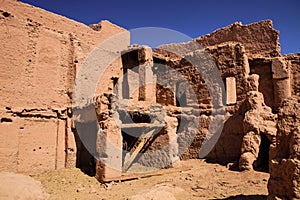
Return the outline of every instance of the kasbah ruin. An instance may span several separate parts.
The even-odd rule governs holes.
[[[0,3],[1,41],[0,58],[0,157],[1,185],[9,185],[7,174],[24,174],[42,182],[46,189],[44,193],[27,199],[49,199],[56,193],[48,188],[44,180],[61,172],[67,173],[77,168],[79,174],[94,183],[91,193],[89,185],[77,186],[73,192],[81,196],[76,199],[90,199],[92,195],[97,195],[94,199],[294,199],[300,199],[300,114],[300,54],[280,55],[279,31],[274,29],[271,19],[246,25],[239,22],[184,43],[162,45],[155,49],[142,45],[130,45],[130,32],[107,21],[88,26],[33,6],[16,1],[5,0]],[[92,84],[83,86],[76,96],[74,92],[81,68],[89,66],[87,60],[91,52],[100,44],[110,40],[116,40],[119,56],[110,64],[106,57],[97,57],[93,67],[97,68],[97,63],[105,62],[109,65],[102,74],[99,82],[86,81],[95,71],[81,74],[83,82]],[[17,181],[10,191],[0,190],[0,199],[9,199],[9,194],[14,194],[18,187]],[[55,183],[63,188],[72,182],[66,177]],[[151,190],[137,191],[151,182],[155,182]],[[128,193],[124,196],[104,197],[113,193],[120,195],[125,189]],[[91,96],[85,92],[90,87],[95,90]],[[218,71],[219,79],[210,74]],[[134,166],[143,172],[134,172]],[[202,186],[210,181],[212,185]],[[212,172],[204,173],[206,169]],[[209,180],[214,175],[215,180]],[[223,182],[217,181],[223,177]]]

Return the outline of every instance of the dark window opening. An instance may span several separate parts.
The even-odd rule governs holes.
[[[113,92],[114,94],[118,94],[118,79],[119,78],[115,77],[110,78],[113,80]]]
[[[176,84],[176,106],[181,107],[183,107],[187,106],[187,102],[186,89],[187,89],[185,84],[183,82],[179,82],[177,83]]]
[[[119,110],[119,114],[120,120],[121,120],[123,124],[138,123],[151,123],[151,117],[147,113],[143,113],[136,111],[131,111]]]
[[[3,12],[2,10],[2,14],[4,17],[8,17],[12,15],[11,14],[7,12]]]
[[[128,76],[127,69],[123,68],[123,75],[122,90],[122,97],[125,99],[129,99],[129,89]]]
[[[135,112],[130,112],[130,115],[134,123],[150,123],[151,121],[151,119],[149,115],[145,113]]]
[[[179,98],[177,96],[176,99],[176,106],[181,107],[186,107],[187,106],[186,95],[184,92]]]
[[[12,119],[8,118],[1,118],[1,123],[6,122],[12,122]]]

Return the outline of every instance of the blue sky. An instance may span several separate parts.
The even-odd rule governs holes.
[[[140,0],[126,0],[121,1],[111,0],[63,0],[59,1],[51,0],[20,0],[22,1],[81,22],[87,25],[97,23],[101,20],[106,19],[114,23],[127,29],[146,27],[160,27],[172,29],[183,33],[193,38],[210,33],[215,30],[233,23],[240,20],[243,24],[247,24],[266,19],[271,19],[276,30],[280,30],[281,53],[283,54],[300,52],[300,0],[287,0],[283,1],[275,0],[254,0],[250,1],[236,0],[228,0],[224,1],[218,0],[185,0],[181,1],[151,0],[146,1]]]

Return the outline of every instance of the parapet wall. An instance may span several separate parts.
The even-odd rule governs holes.
[[[257,55],[265,57],[270,57],[279,56],[280,54],[279,33],[278,31],[273,29],[273,25],[271,20],[267,20],[243,26],[241,22],[237,22],[224,28],[217,30],[210,34],[194,39],[198,42],[204,47],[209,46],[213,46],[222,43],[231,41],[232,42],[238,42],[242,44],[245,48],[247,55],[253,55],[253,56]]]

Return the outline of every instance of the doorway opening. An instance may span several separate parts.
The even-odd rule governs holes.
[[[269,151],[271,143],[271,142],[267,137],[265,134],[261,134],[261,142],[259,150],[259,152],[257,160],[253,163],[254,170],[265,172],[269,172]]]

